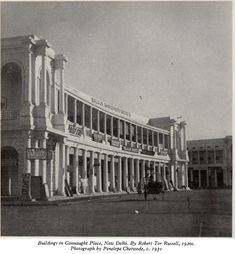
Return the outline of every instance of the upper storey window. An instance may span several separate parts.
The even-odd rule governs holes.
[[[13,63],[9,63],[5,65],[4,65],[1,70],[1,94],[2,98],[1,105],[2,103],[2,108],[6,107],[9,109],[20,109],[20,106],[23,98],[22,97],[22,76],[21,69],[17,64]]]
[[[150,130],[148,130],[148,139],[149,145],[153,145],[152,142],[152,131]]]
[[[68,119],[70,122],[74,122],[75,118],[74,120],[74,98],[70,96],[68,96]]]
[[[138,141],[136,142],[141,143],[142,141],[142,134],[141,127],[138,126],[137,128],[138,136]]]
[[[107,134],[110,135],[111,135],[111,116],[109,115],[106,116],[106,120]]]
[[[144,128],[143,131],[143,142],[146,146],[147,142],[147,129]]]
[[[130,138],[130,123],[126,122],[125,121],[126,135],[126,139],[129,140]]]
[[[87,105],[85,105],[85,125],[87,128],[91,128],[90,123],[90,109],[91,107]]]
[[[136,129],[135,125],[132,124],[131,126],[132,140],[134,143],[136,140]]]
[[[100,111],[99,114],[99,119],[100,125],[99,123],[100,127],[100,131],[103,133],[105,132],[104,128],[105,114],[104,113]]]
[[[113,118],[113,135],[116,137],[118,137],[118,119],[114,117]]]
[[[92,128],[96,131],[98,131],[98,110],[96,109],[92,109]]]
[[[124,139],[124,121],[122,120],[120,120],[120,138],[123,139]]]

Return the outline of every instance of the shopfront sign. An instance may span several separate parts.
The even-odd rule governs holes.
[[[126,146],[124,146],[121,148],[125,151],[136,153],[139,153],[139,149],[137,148],[130,147]]]
[[[116,147],[120,147],[120,141],[119,140],[111,139],[110,143],[112,147],[113,146]]]
[[[164,150],[162,150],[158,152],[158,155],[166,156],[168,152]]]
[[[72,135],[76,135],[80,137],[83,133],[82,129],[83,128],[72,125],[69,125],[68,129],[69,133],[74,134]]]
[[[154,151],[142,150],[141,153],[142,154],[153,156],[154,156],[155,152]]]
[[[97,142],[102,143],[103,139],[104,141],[104,136],[101,134],[97,133],[93,133],[93,141]]]
[[[52,151],[49,150],[44,148],[27,148],[26,151],[26,158],[29,160],[52,160]]]

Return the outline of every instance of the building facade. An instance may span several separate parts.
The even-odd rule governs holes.
[[[185,122],[179,122],[169,117],[165,118],[147,119],[126,111],[83,93],[64,83],[64,71],[67,60],[65,56],[56,54],[49,43],[45,39],[41,39],[34,35],[2,39],[1,86],[1,122],[2,126],[1,135],[1,190],[2,196],[17,196],[30,199],[60,195],[65,196],[126,191],[128,187],[131,191],[135,191],[138,184],[144,177],[152,175],[154,181],[161,179],[165,184],[166,189],[188,188],[188,163],[185,134]]]
[[[187,144],[189,156],[189,178],[189,186],[193,188],[211,188],[232,187],[232,136],[226,136],[225,138],[198,140],[187,141]]]

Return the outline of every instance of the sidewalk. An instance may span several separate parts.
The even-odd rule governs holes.
[[[23,200],[18,197],[11,197],[1,198],[1,206],[49,206],[47,205],[57,206],[64,203],[70,203],[80,201],[91,200],[112,197],[117,197],[123,195],[128,195],[127,193],[128,192],[121,191],[123,192],[111,193],[104,193],[84,194],[74,195],[73,197],[61,196],[54,196],[47,199],[49,200]],[[129,195],[136,194],[138,193],[134,192],[133,192],[129,194]]]

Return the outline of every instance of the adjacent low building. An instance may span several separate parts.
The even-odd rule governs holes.
[[[1,99],[1,121],[2,125],[1,134],[1,196],[16,196],[28,199],[57,196],[85,195],[98,193],[119,192],[128,190],[135,191],[138,184],[148,175],[152,175],[154,180],[162,180],[167,190],[182,188],[188,188],[188,163],[185,131],[186,125],[184,121],[179,122],[169,117],[152,119],[147,119],[88,95],[64,83],[64,71],[67,60],[65,56],[56,54],[48,42],[34,35],[2,39],[2,55],[1,70],[2,74]]]
[[[197,140],[187,141],[188,152],[189,156],[189,165],[188,172],[189,186],[193,188],[211,188],[232,187],[232,136],[227,136],[224,138]]]

